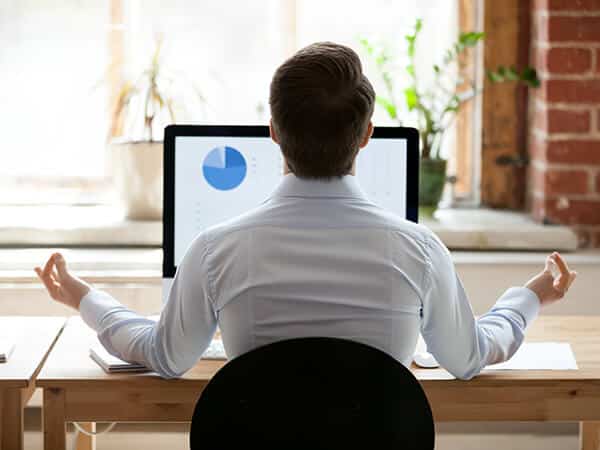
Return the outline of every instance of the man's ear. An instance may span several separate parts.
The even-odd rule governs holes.
[[[270,119],[269,123],[269,127],[270,135],[271,139],[277,144],[279,144],[279,141],[276,133],[274,128],[272,119]]]
[[[359,146],[361,149],[365,147],[368,143],[373,133],[374,128],[373,125],[372,121],[370,121],[367,128],[365,135]]]

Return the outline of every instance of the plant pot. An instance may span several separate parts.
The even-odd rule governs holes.
[[[162,220],[163,164],[163,142],[115,142],[111,143],[111,162],[113,177],[120,204],[124,210],[126,217],[132,220]]]
[[[422,159],[420,163],[419,201],[419,210],[421,215],[426,216],[432,216],[437,208],[441,198],[446,181],[446,177],[447,161],[442,159]]]

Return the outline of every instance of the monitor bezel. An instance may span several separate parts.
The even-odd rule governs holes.
[[[173,278],[177,269],[174,260],[175,171],[175,139],[180,136],[217,137],[269,137],[269,126],[223,125],[169,125],[165,129],[163,149],[163,278]],[[372,138],[382,139],[403,139],[407,140],[406,183],[406,219],[418,223],[419,154],[419,134],[415,128],[403,127],[374,127]]]

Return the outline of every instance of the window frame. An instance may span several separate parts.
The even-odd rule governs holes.
[[[482,138],[482,114],[483,102],[482,95],[478,95],[464,105],[457,115],[456,122],[455,158],[456,173],[452,175],[457,178],[450,183],[451,191],[451,207],[481,207],[481,182]],[[483,0],[458,0],[459,16],[459,31],[481,30],[483,26]],[[483,58],[484,45],[478,45],[471,53],[466,56],[466,63],[473,68],[473,79],[477,86],[483,86],[484,81]]]

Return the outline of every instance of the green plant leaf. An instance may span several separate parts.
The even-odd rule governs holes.
[[[375,51],[374,45],[365,37],[359,37],[358,41],[359,43],[362,47],[370,56],[374,55]]]
[[[519,81],[520,77],[520,76],[515,67],[511,66],[512,67],[507,68],[505,72],[505,75],[508,81]]]
[[[376,65],[379,67],[383,67],[388,61],[388,55],[384,52],[382,51],[376,56],[375,61]]]
[[[408,45],[407,51],[409,58],[413,58],[415,53],[415,46],[418,35],[422,28],[422,19],[418,18],[415,23],[414,28],[413,34],[405,35],[405,39]]]
[[[485,33],[481,32],[476,32],[470,31],[472,32],[464,32],[460,33],[458,43],[463,47],[473,47],[485,37]]]
[[[372,59],[375,63],[378,68],[381,69],[387,64],[390,59],[390,56],[385,48],[377,46],[364,37],[359,38],[359,42],[362,47],[365,51]]]
[[[417,18],[415,24],[415,34],[417,34],[421,31],[423,22],[422,18]]]
[[[509,73],[510,69],[502,65],[499,65],[496,70],[489,70],[488,73],[488,77],[491,81],[499,83],[507,81],[509,78]]]
[[[398,115],[397,114],[397,109],[395,105],[389,100],[385,98],[380,96],[376,96],[376,101],[380,106],[384,108],[392,120],[393,119],[397,119]]]
[[[504,66],[499,66],[496,70],[487,70],[487,76],[490,81],[494,83],[500,83],[510,81],[522,82],[528,86],[536,88],[540,86],[541,83],[535,69],[529,66],[525,67],[520,73],[514,66],[508,68]]]
[[[415,88],[416,87],[409,87],[404,90],[405,98],[407,106],[409,110],[410,111],[414,110],[417,106],[419,102],[418,98],[418,94]]]
[[[498,73],[494,71],[490,70],[487,71],[487,76],[490,81],[494,83],[499,83],[504,81],[504,78]]]
[[[407,35],[406,34],[405,39],[406,40],[408,45],[407,50],[408,56],[412,58],[414,56],[415,46],[415,36],[413,35]]]
[[[537,72],[533,67],[527,66],[522,71],[520,77],[522,81],[526,84],[531,87],[538,88],[541,83],[538,77]]]

